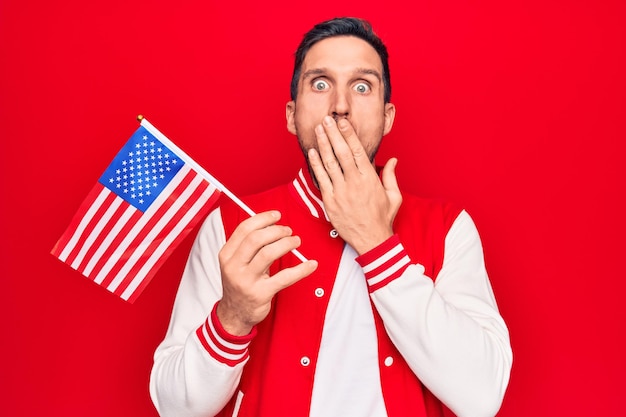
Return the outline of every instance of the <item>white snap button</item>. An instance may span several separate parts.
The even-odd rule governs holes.
[[[307,367],[305,366],[309,366],[310,362],[310,360],[307,356],[303,356],[300,361],[301,365]]]
[[[322,297],[323,296],[325,292],[323,288],[317,288],[315,291],[315,295],[318,297]]]
[[[330,232],[331,239],[332,238],[337,238],[339,235],[337,231],[335,230],[337,229],[332,229]]]
[[[393,361],[393,357],[389,356],[387,357],[386,357],[384,361],[384,365],[388,367],[392,365],[394,360]]]

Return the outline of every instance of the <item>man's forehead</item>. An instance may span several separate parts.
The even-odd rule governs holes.
[[[353,36],[337,36],[324,39],[314,44],[309,50],[305,56],[302,66],[302,73],[312,70],[316,70],[333,71],[337,70],[346,71],[373,71],[379,74],[382,73],[382,62],[380,57],[374,48],[366,41]]]

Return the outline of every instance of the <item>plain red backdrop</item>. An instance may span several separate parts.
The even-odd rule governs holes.
[[[8,416],[156,416],[147,391],[153,351],[163,336],[191,237],[175,252],[135,304],[123,303],[48,254],[90,188],[137,125],[134,117],[140,112],[237,194],[255,192],[291,178],[301,158],[295,139],[286,132],[284,117],[293,53],[302,34],[319,20],[344,14],[369,18],[389,46],[397,123],[381,149],[381,159],[399,155],[400,186],[406,191],[462,203],[473,216],[483,237],[487,264],[501,311],[509,325],[514,353],[512,379],[499,416],[623,416],[623,378],[625,371],[624,257],[626,226],[623,211],[626,171],[626,15],[624,1],[464,1],[399,3],[374,1],[314,2],[278,4],[229,2],[69,1],[1,0],[0,5],[0,93],[1,279],[0,414]]]

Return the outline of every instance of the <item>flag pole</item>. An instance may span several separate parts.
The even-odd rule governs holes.
[[[143,115],[137,115],[137,121],[152,134],[171,150],[178,154],[181,158],[201,175],[205,179],[228,197],[250,216],[257,215],[254,211],[236,196],[220,182],[192,159],[155,127],[145,119]],[[301,262],[306,262],[307,260],[296,248],[291,251]]]

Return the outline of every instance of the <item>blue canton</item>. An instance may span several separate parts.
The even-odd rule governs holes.
[[[100,183],[139,210],[145,212],[185,163],[178,156],[158,140],[141,125],[120,151],[99,180]]]

